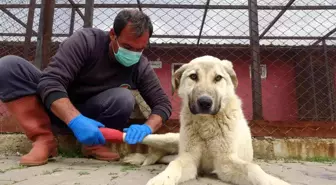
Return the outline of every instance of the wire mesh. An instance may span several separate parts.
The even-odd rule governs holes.
[[[162,65],[155,69],[164,89],[172,102],[173,110],[170,120],[178,120],[181,102],[177,95],[172,95],[171,80],[172,74],[178,67],[196,57],[204,55],[210,55],[233,61],[239,81],[238,94],[243,99],[243,109],[247,119],[251,121],[251,125],[254,135],[274,135],[291,136],[305,131],[308,135],[314,132],[329,132],[335,127],[336,111],[335,89],[336,83],[336,26],[336,0],[290,0],[286,1],[262,0],[257,1],[229,0],[176,0],[172,1],[136,0],[94,0],[92,27],[108,31],[112,28],[114,18],[119,11],[125,8],[137,8],[149,15],[154,25],[154,34],[150,41],[149,47],[144,52],[150,61],[158,62]],[[0,47],[0,56],[11,54],[22,56],[33,62],[36,53],[38,32],[40,17],[41,0],[36,0],[32,21],[31,38],[29,34],[29,15],[29,4],[35,1],[29,0],[13,0],[0,3],[0,17],[2,21],[0,29],[0,38],[2,43]],[[85,19],[86,7],[86,0],[58,0],[55,5],[52,29],[51,45],[46,47],[50,47],[50,57],[56,52],[59,44],[76,31],[82,28],[89,21]],[[140,109],[147,116],[150,109],[135,92]],[[0,117],[7,117],[9,111],[0,103]],[[174,130],[179,126],[172,122],[166,122],[165,127],[169,130]],[[328,129],[323,130],[325,125],[329,125]]]

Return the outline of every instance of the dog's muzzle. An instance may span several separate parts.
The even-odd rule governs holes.
[[[214,114],[213,108],[214,103],[212,98],[209,96],[203,95],[196,99],[197,100],[190,103],[192,104],[189,105],[191,113],[196,114]]]
[[[197,103],[199,107],[201,110],[202,111],[209,111],[211,108],[213,103],[211,98],[206,96],[204,96],[200,97],[197,101]]]

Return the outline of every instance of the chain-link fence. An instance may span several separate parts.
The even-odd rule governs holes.
[[[0,2],[0,17],[1,21],[0,34],[1,43],[0,48],[0,56],[11,54],[20,55],[32,61],[37,67],[44,68],[47,64],[49,59],[57,50],[58,44],[77,30],[83,27],[93,27],[108,31],[112,27],[114,18],[119,11],[125,8],[137,8],[149,15],[154,25],[154,34],[144,54],[151,60],[166,92],[169,96],[173,104],[173,114],[165,126],[168,131],[176,130],[180,104],[179,97],[171,95],[171,75],[181,64],[189,61],[193,58],[206,54],[233,61],[239,81],[238,94],[242,98],[244,112],[250,123],[254,136],[286,136],[290,137],[303,136],[336,137],[335,130],[336,103],[335,99],[336,73],[336,0],[289,0],[285,1],[263,0],[176,0],[172,1],[154,0],[51,0],[46,1],[36,0],[8,0]],[[0,105],[0,117],[7,117],[8,113],[3,105]],[[0,125],[5,125],[4,120]]]

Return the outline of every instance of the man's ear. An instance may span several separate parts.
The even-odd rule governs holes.
[[[115,32],[113,28],[111,28],[109,32],[110,39],[113,40],[114,40],[116,36]]]
[[[231,61],[226,60],[222,60],[222,63],[226,71],[229,75],[233,84],[235,89],[237,89],[238,85],[238,79],[236,74],[233,68],[233,65]]]
[[[180,83],[181,78],[184,71],[187,69],[188,65],[189,64],[183,64],[179,69],[175,71],[175,72],[172,76],[172,95],[174,95],[174,93],[177,89],[178,90]]]

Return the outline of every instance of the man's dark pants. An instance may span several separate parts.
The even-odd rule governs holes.
[[[74,105],[83,115],[101,122],[103,124],[107,127],[121,130],[124,128],[129,126],[128,120],[134,108],[135,100],[130,90],[123,88],[112,88],[90,98],[84,102]],[[41,71],[28,61],[18,56],[11,55],[0,58],[0,101],[6,102],[17,99],[24,96],[36,94],[37,85],[41,75]],[[65,123],[55,116],[51,111],[46,109],[52,123],[53,131],[60,133],[71,133],[70,129],[67,127]]]

